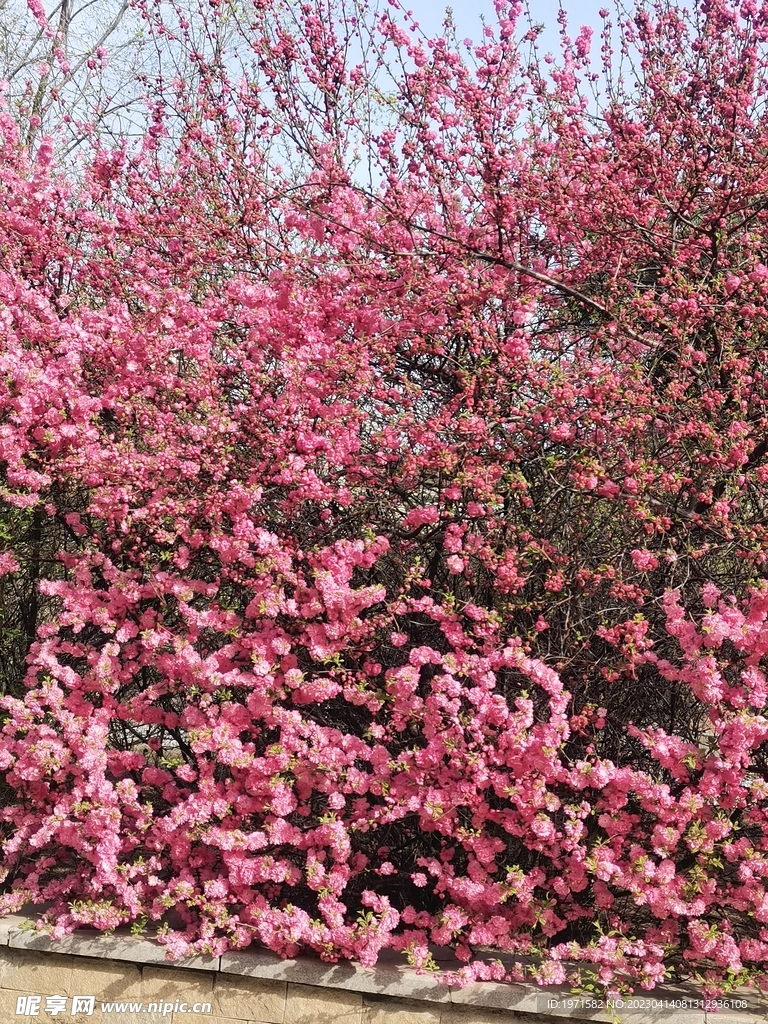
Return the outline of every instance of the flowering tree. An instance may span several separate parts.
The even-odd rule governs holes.
[[[489,962],[478,947],[535,958],[528,972],[543,984],[573,980],[615,993],[693,974],[713,993],[762,977],[768,957],[766,638],[764,484],[768,470],[764,324],[768,309],[765,106],[768,8],[713,0],[697,8],[641,6],[619,26],[634,82],[616,78],[606,13],[602,78],[591,69],[589,32],[563,36],[560,62],[541,62],[516,5],[501,2],[480,46],[421,40],[414,27],[356,8],[212,3],[193,91],[184,79],[155,82],[149,130],[137,149],[101,147],[79,175],[57,171],[51,139],[30,150],[9,111],[1,116],[3,334],[0,448],[4,471],[0,565],[8,663],[1,749],[4,913],[32,904],[50,933],[152,923],[173,957],[261,944],[289,957],[302,949],[372,964],[385,946],[429,967],[429,944],[452,947],[465,966],[453,978],[522,978],[526,970]],[[185,44],[185,20],[171,4],[140,5],[149,28]],[[216,32],[226,14],[249,46],[239,73]]]

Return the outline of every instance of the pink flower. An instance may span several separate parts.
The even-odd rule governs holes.
[[[27,4],[28,8],[42,29],[47,26],[48,22],[47,16],[41,0],[27,0]]]
[[[630,553],[633,562],[636,568],[642,571],[651,571],[657,568],[659,564],[658,558],[649,551],[641,549],[633,549]]]
[[[0,577],[9,574],[14,573],[19,571],[20,567],[19,563],[11,552],[8,551],[0,553]]]
[[[412,529],[419,526],[432,524],[438,521],[439,517],[439,511],[436,505],[429,505],[412,509],[406,516],[403,522],[404,529]]]
[[[577,57],[582,59],[587,57],[590,51],[593,32],[592,26],[585,26],[581,28],[575,43],[575,50]]]

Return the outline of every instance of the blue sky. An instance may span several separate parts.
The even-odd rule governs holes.
[[[488,23],[494,23],[495,15],[492,0],[442,0],[403,0],[404,5],[413,12],[422,29],[429,35],[437,35],[440,31],[447,5],[452,9],[459,39],[467,37],[478,39],[481,31],[480,15],[484,15]],[[602,23],[597,13],[601,7],[613,8],[613,4],[602,0],[564,0],[563,5],[569,14],[569,33],[575,38],[581,25],[590,25],[598,32]],[[542,46],[552,50],[557,50],[557,15],[559,7],[558,0],[532,0],[530,5],[534,20],[545,25],[547,30]]]

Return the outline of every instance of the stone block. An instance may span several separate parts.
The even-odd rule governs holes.
[[[461,988],[457,987],[451,990],[451,1004],[492,1008],[509,1011],[515,1010],[519,1012],[540,1014],[545,1012],[541,1007],[542,989],[532,985],[521,985],[487,981],[472,983]]]
[[[362,1024],[441,1024],[441,1008],[439,1004],[431,1004],[421,1002],[372,996],[364,996],[362,1014]]]
[[[174,1013],[172,1017],[165,1017],[162,1024],[251,1024],[246,1017],[246,1019],[227,1016],[211,1015],[207,1014],[203,1015]],[[143,1016],[140,1023],[143,1024]]]
[[[263,1024],[284,1024],[287,986],[285,982],[273,981],[237,976],[220,974],[216,976],[214,987],[214,1012],[246,1020],[257,1020]]]
[[[145,1003],[156,1001],[172,1002],[179,998],[189,1003],[202,1002],[213,1003],[213,986],[214,974],[188,970],[181,968],[168,968],[146,967],[142,970],[141,997]]]
[[[496,1010],[487,1008],[462,1006],[443,1007],[441,1019],[441,1024],[510,1024],[514,1021],[518,1022],[529,1018],[518,1016],[515,1012],[507,1010]]]
[[[72,971],[72,958],[64,955],[35,953],[30,951],[5,948],[0,959],[0,988],[11,988],[18,992],[32,995],[69,994]]]
[[[95,995],[98,1002],[142,1001],[142,972],[138,966],[117,961],[100,960],[77,957],[73,960],[70,991],[72,995]]]
[[[268,951],[246,949],[228,952],[221,956],[221,974],[240,975],[357,992],[383,994],[396,997],[451,1003],[451,989],[439,980],[440,975],[418,975],[412,970],[382,955],[377,966],[371,968],[345,961],[337,964],[327,963],[309,956],[303,956],[293,960],[283,960]]]
[[[304,985],[288,984],[285,1012],[285,1021],[289,1024],[361,1024],[362,1016],[362,994]]]
[[[133,1024],[138,1021],[142,1024],[169,1024],[172,1019],[171,1015],[163,1015],[158,1012],[136,1014],[129,1012],[122,1013],[117,1011],[103,1012],[97,1004],[93,1014],[81,1013],[53,1018],[43,1016],[36,1024],[54,1024],[54,1021],[63,1024]],[[196,1019],[187,1015],[186,1024]],[[208,1021],[208,1017],[199,1017],[197,1021]],[[18,1022],[23,1022],[24,1018],[17,1018]]]
[[[125,927],[112,934],[104,934],[91,929],[82,929],[55,941],[45,934],[9,926],[7,944],[12,947],[98,958],[114,959],[143,964],[170,964],[166,957],[166,948],[151,937],[134,936]],[[194,956],[173,964],[184,969],[214,971],[219,969],[220,957]],[[2,932],[0,932],[0,945],[2,945]]]

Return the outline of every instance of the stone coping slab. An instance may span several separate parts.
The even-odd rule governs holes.
[[[22,925],[30,919],[15,917],[0,918],[0,944],[19,949],[111,959],[144,964],[158,964],[217,972],[220,968],[220,958],[197,956],[171,964],[166,958],[165,948],[152,939],[141,936],[132,935],[128,929],[119,929],[110,935],[86,928],[56,940],[43,933],[32,931]]]
[[[722,999],[725,1005],[715,1013],[705,1011],[699,991],[692,985],[663,985],[650,992],[636,992],[612,1013],[587,996],[574,996],[566,986],[541,987],[534,984],[478,982],[462,987],[447,985],[433,974],[420,974],[402,962],[402,957],[391,950],[383,950],[374,969],[349,962],[331,964],[306,954],[286,961],[270,951],[258,948],[227,952],[219,957],[198,956],[174,962],[167,961],[164,948],[151,938],[133,935],[125,928],[108,935],[87,928],[57,940],[30,929],[31,918],[13,914],[0,919],[0,946],[45,952],[193,970],[326,988],[370,995],[452,1005],[458,1009],[485,1008],[552,1018],[568,1017],[596,1021],[613,1021],[618,1017],[629,1024],[766,1024],[768,1017],[768,994],[743,988]],[[455,969],[460,963],[447,951],[436,951],[436,958],[444,969]],[[487,958],[507,960],[511,957],[487,951]]]

